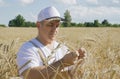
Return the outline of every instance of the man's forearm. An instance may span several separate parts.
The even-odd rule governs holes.
[[[71,53],[66,54],[63,58],[56,62],[55,62],[48,66],[40,66],[29,69],[28,68],[29,71],[27,75],[26,74],[25,72],[25,76],[23,73],[24,77],[28,77],[25,79],[52,79],[52,78],[56,73],[57,72],[61,71],[63,68],[74,64],[74,60],[76,59],[77,55],[75,53],[71,52]]]
[[[61,71],[63,69],[63,65],[61,60],[60,60],[56,62],[51,64],[52,65],[46,66],[48,67],[44,66],[42,67],[38,66],[40,67],[31,68],[28,75],[26,75],[27,77],[27,79],[49,79],[55,75],[56,73],[55,72]]]

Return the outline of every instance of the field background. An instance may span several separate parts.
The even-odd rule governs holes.
[[[66,44],[71,49],[77,49],[81,47],[87,48],[86,49],[87,51],[85,60],[84,61],[78,68],[75,74],[75,79],[119,79],[120,77],[120,28],[106,28],[108,27],[100,28],[84,28],[86,27],[79,28],[75,28],[71,27],[73,28],[61,28],[57,37],[58,41]],[[2,28],[1,26],[0,31],[0,79],[8,79],[11,77],[18,76],[17,72],[16,59],[16,53],[21,45],[25,42],[37,36],[37,29],[35,28]]]

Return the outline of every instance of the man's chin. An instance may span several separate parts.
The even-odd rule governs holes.
[[[50,43],[52,43],[55,39],[56,38],[51,38],[47,41]]]
[[[55,37],[51,37],[50,39],[51,41],[55,40]]]
[[[55,39],[55,36],[57,35],[50,35],[49,39],[50,38],[51,39]]]
[[[51,38],[51,42],[53,40],[55,40],[55,38]]]

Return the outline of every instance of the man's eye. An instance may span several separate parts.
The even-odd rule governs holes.
[[[47,26],[49,27],[53,27],[54,26],[59,27],[60,23],[55,23],[57,24],[53,23],[48,23]]]
[[[53,26],[53,24],[47,24],[47,26]]]

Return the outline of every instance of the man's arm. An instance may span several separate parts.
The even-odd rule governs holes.
[[[51,79],[56,73],[58,70],[60,72],[63,68],[74,64],[74,60],[75,60],[77,56],[74,52],[70,52],[72,53],[67,54],[61,59],[57,61],[46,67],[47,66],[40,66],[25,70],[22,74],[23,75],[25,79]]]

